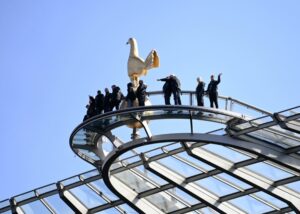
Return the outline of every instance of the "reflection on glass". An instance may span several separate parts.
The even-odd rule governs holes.
[[[44,193],[52,191],[57,189],[56,184],[51,184],[49,185],[48,185],[39,189],[36,190],[39,196],[40,195]]]
[[[112,175],[117,178],[131,188],[132,190],[137,192],[138,193],[151,189],[153,189],[155,186],[151,183],[141,177],[130,171],[125,171]]]
[[[50,196],[46,198],[45,199],[45,200],[51,207],[56,213],[73,214],[74,213],[69,206],[62,201],[58,194],[52,196]]]
[[[145,197],[145,199],[146,199],[161,210],[166,213],[174,211],[186,207],[183,203],[179,201],[175,198],[165,192],[161,192]]]
[[[19,202],[32,197],[35,197],[35,195],[34,191],[30,191],[32,192],[25,193],[14,198],[16,201],[17,202]]]
[[[251,188],[253,187],[244,182],[240,180],[235,178],[236,177],[232,177],[232,176],[225,173],[220,173],[222,174],[218,174],[217,177],[218,177],[233,184],[238,187],[244,190]]]
[[[68,186],[66,185],[72,184],[81,180],[79,178],[78,176],[75,176],[64,180],[60,182],[63,186]]]
[[[282,201],[281,201],[274,197],[270,195],[263,192],[258,192],[254,194],[253,195],[258,197],[271,204],[277,206],[275,207],[281,208],[288,207],[288,205]]]
[[[265,163],[263,162],[259,162],[261,163],[256,163],[245,167],[273,181],[275,181],[290,177],[293,175],[289,173],[282,170],[278,168]]]
[[[198,204],[201,202],[190,195],[186,193],[178,188],[173,188],[170,190],[167,191],[177,196],[182,200],[189,204],[189,205],[193,205]]]
[[[2,213],[3,214],[12,214],[11,210],[9,210]]]
[[[288,183],[290,184],[284,185],[291,189],[299,193],[300,193],[300,181],[295,181],[297,182]]]
[[[103,180],[97,180],[90,183],[90,184],[105,195],[105,196],[111,200],[116,200],[118,199],[117,196],[110,191],[104,183]]]
[[[201,147],[204,148],[207,150],[220,156],[227,159],[228,160],[235,163],[240,162],[245,160],[250,159],[250,157],[233,150],[226,147],[214,144],[207,144]]]
[[[162,164],[168,168],[185,177],[189,177],[195,175],[200,174],[203,172],[199,170],[190,165],[179,160],[174,158],[175,157],[168,156],[170,157],[163,158],[158,161],[158,162]]]
[[[49,214],[51,213],[44,205],[41,201],[38,200],[24,205],[22,207],[21,205],[21,209],[27,214],[36,214],[41,213],[45,214],[49,213]]]
[[[0,204],[0,209],[4,207],[10,206],[10,204],[9,200],[3,200],[5,201],[1,201]]]
[[[154,174],[148,170],[142,165],[141,166],[134,168],[137,170],[143,173],[144,176],[148,178],[158,186],[161,186],[166,184],[169,183],[160,177]]]
[[[87,172],[80,175],[81,178],[86,179],[96,176],[100,175],[99,174],[99,171],[97,170],[94,170]]]
[[[89,209],[103,204],[106,203],[102,198],[89,188],[85,185],[84,185],[71,189],[70,188],[70,192],[76,196],[85,206],[89,208]]]
[[[120,214],[122,213],[115,208],[109,208],[111,209],[107,209],[97,212],[95,213],[97,214]]]
[[[93,152],[89,150],[79,149],[77,149],[79,154],[82,154],[86,156],[95,161],[100,160],[99,156],[97,155]]]
[[[231,202],[233,204],[246,212],[251,213],[261,213],[268,212],[274,210],[269,206],[249,196],[244,196],[228,201]]]
[[[120,210],[122,210],[129,214],[138,214],[138,213],[126,204],[124,204],[120,206],[117,206],[122,209]]]
[[[211,192],[220,197],[226,195],[236,192],[238,192],[238,190],[221,181],[216,179],[212,177],[208,177],[197,181],[195,183],[206,189]]]
[[[175,155],[177,156],[184,159],[185,160],[190,162],[197,166],[197,167],[201,169],[201,170],[206,172],[214,169],[213,167],[201,161],[196,159],[193,157],[187,154],[189,153],[186,152],[182,152]]]
[[[209,207],[205,207],[207,208],[203,208],[199,210],[201,213],[206,214],[216,214],[220,213],[218,212],[213,209]]]

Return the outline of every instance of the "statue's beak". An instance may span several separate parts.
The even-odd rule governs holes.
[[[127,46],[129,43],[130,42],[126,42]]]

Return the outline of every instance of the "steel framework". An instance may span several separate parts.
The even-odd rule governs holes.
[[[183,91],[183,100],[188,105],[176,106],[166,106],[160,104],[162,92],[153,92],[149,93],[153,106],[130,108],[95,116],[79,125],[72,133],[70,139],[71,149],[84,160],[94,165],[96,169],[31,191],[0,202],[0,213],[7,213],[195,213],[300,213],[300,106],[275,113],[271,113],[229,97],[219,97],[222,104],[222,109],[216,109],[194,106],[194,93],[190,91]],[[130,138],[132,124],[138,124],[141,129]]]

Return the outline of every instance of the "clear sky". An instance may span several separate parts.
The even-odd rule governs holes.
[[[148,75],[143,78],[148,86],[148,91],[161,89],[162,83],[154,81],[174,72],[181,80],[183,90],[194,90],[196,86],[196,77],[201,75],[208,84],[210,74],[222,72],[224,76],[218,90],[221,95],[232,97],[272,112],[278,111],[299,105],[300,55],[300,0],[243,0],[213,1],[191,0],[183,1],[165,0],[140,1],[58,0],[0,0],[0,7],[0,123],[1,145],[0,166],[0,201],[7,198],[94,168],[73,154],[69,146],[69,137],[74,128],[82,121],[89,95],[95,95],[96,91],[115,84],[120,86],[125,93],[128,80],[127,71],[127,60],[130,47],[125,45],[129,37],[134,37],[138,40],[140,56],[145,59],[151,49],[155,48],[159,54],[161,65],[158,69],[150,70]]]

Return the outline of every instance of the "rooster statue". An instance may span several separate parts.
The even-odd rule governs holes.
[[[155,50],[151,50],[145,61],[139,57],[137,42],[135,38],[129,38],[127,44],[130,44],[130,52],[128,62],[128,75],[135,89],[138,87],[139,81],[139,77],[147,74],[148,70],[152,68],[159,67],[159,58],[156,51]]]

